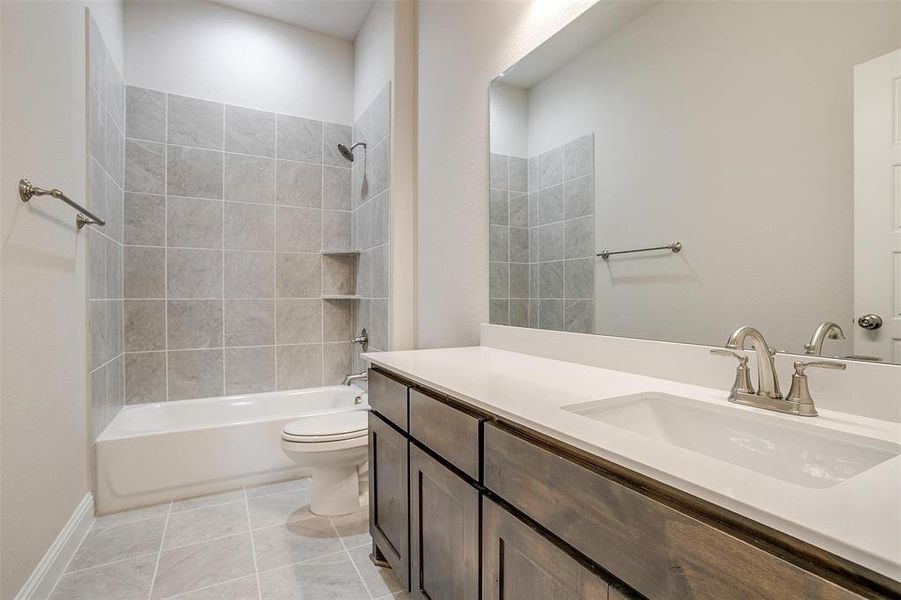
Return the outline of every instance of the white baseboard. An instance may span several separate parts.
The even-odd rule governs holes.
[[[82,500],[16,596],[14,600],[46,600],[50,595],[56,583],[86,535],[94,521],[94,503],[92,494],[88,493]]]

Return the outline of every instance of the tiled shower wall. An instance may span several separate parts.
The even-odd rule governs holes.
[[[88,37],[88,143],[89,147],[88,172],[88,207],[107,222],[105,226],[91,226],[87,228],[88,268],[88,325],[91,348],[90,363],[92,438],[96,438],[124,404],[122,267],[123,245],[123,156],[125,117],[125,88],[123,80],[93,19],[89,18]]]
[[[367,328],[370,341],[370,351],[390,350],[390,267],[391,259],[390,236],[390,183],[391,169],[390,126],[391,86],[389,82],[369,105],[354,125],[353,141],[366,141],[367,147],[365,151],[361,147],[356,150],[353,166],[353,248],[360,252],[357,267],[357,292],[361,299],[356,302],[355,331]],[[359,358],[359,346],[355,346],[354,369],[357,373],[366,368]]]
[[[309,387],[339,383],[351,366],[351,303],[323,301],[323,295],[353,293],[353,263],[349,258],[324,255],[327,251],[349,251],[351,244],[351,165],[338,153],[337,143],[350,143],[351,127],[129,86],[126,91],[124,244],[125,397],[128,404]]]
[[[594,232],[593,134],[589,134],[528,159],[492,154],[490,158],[490,234],[489,292],[490,322],[495,323],[588,333],[594,331],[594,271],[596,262]]]

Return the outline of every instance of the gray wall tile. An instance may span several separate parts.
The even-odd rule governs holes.
[[[165,300],[128,300],[124,302],[125,325],[124,348],[125,352],[165,350],[166,345],[166,327]]]
[[[489,299],[489,322],[493,324],[502,325],[507,325],[509,322],[509,299]]]
[[[369,330],[370,334],[370,343],[375,351],[386,350],[390,347],[390,299],[373,299],[371,302],[371,318]]]
[[[390,242],[390,222],[389,218],[390,208],[390,191],[387,190],[370,201],[371,238],[370,241],[373,246],[381,245]]]
[[[565,263],[565,294],[566,299],[593,298],[594,294],[594,258],[584,258],[580,259],[568,260]]]
[[[351,213],[347,211],[322,210],[322,247],[323,251],[345,251],[351,249]]]
[[[168,300],[167,305],[167,341],[169,350],[208,348],[221,348],[223,344],[222,330],[223,316],[223,300]],[[172,382],[170,372],[170,388]]]
[[[510,265],[510,279],[509,298],[529,299],[529,264],[524,264],[514,263]]]
[[[590,300],[571,300],[567,299],[565,306],[564,325],[565,330],[569,332],[589,333],[593,332],[593,302]]]
[[[565,206],[565,219],[571,219],[594,214],[594,186],[593,177],[589,175],[567,182],[565,186],[565,198],[564,202]]]
[[[94,300],[89,302],[89,318],[88,325],[91,347],[91,369],[95,369],[107,362],[112,355],[112,345],[109,313],[114,302],[102,300]]]
[[[276,154],[278,158],[283,159],[301,161],[322,164],[323,122],[280,114],[277,117],[277,145]]]
[[[530,254],[530,242],[529,235],[530,229],[526,228],[522,228],[510,227],[510,261],[518,263],[528,263]]]
[[[514,227],[527,227],[530,225],[529,218],[529,212],[528,195],[525,193],[511,192],[509,198],[510,209],[509,212],[510,225]]]
[[[564,220],[564,187],[562,184],[543,189],[538,194],[538,200],[539,224],[542,225]]]
[[[107,260],[106,297],[112,299],[121,299],[123,296],[123,246],[113,241],[107,240]]]
[[[327,300],[323,302],[323,339],[327,342],[339,342],[348,341],[353,337],[352,333],[352,306],[351,302],[340,300]]]
[[[528,192],[528,173],[527,175],[528,164],[527,159],[518,157],[510,157],[509,158],[509,190],[519,192]]]
[[[509,228],[505,226],[499,226],[491,225],[489,228],[489,261],[509,261]]]
[[[199,350],[168,352],[168,400],[175,400],[196,398],[215,397],[223,394],[223,352],[220,348],[210,350]]]
[[[124,354],[125,380],[125,403],[130,404],[149,402],[162,402],[167,399],[166,380],[166,352],[154,352],[150,353]]]
[[[217,298],[222,296],[223,274],[223,253],[218,250],[199,250],[170,248],[167,252],[167,286],[169,298]]]
[[[221,199],[223,195],[223,153],[216,151],[167,145],[166,170],[167,184],[166,188],[169,195],[205,198]]]
[[[125,144],[124,169],[125,191],[160,194],[165,193],[166,146],[158,143],[126,139]]]
[[[564,151],[564,176],[567,181],[579,177],[592,173],[594,165],[593,139],[593,134],[589,134],[565,144]]]
[[[498,299],[509,298],[509,263],[505,262],[489,262],[489,298]]]
[[[187,146],[216,149],[223,149],[223,104],[170,94],[168,100],[167,120],[168,126],[168,143]]]
[[[311,344],[309,345],[278,346],[276,352],[276,365],[277,389],[282,390],[322,386],[322,379],[323,357],[321,344]]]
[[[322,256],[323,280],[322,294],[337,294],[348,295],[354,293],[354,282],[353,275],[355,258],[348,256]]]
[[[563,330],[564,324],[564,301],[559,299],[541,299],[539,303],[539,326],[542,329],[557,330]]]
[[[276,293],[279,298],[317,298],[321,295],[322,267],[320,255],[310,254],[276,253]]]
[[[223,201],[168,196],[166,207],[166,224],[167,246],[172,247],[205,248],[222,248],[223,240]]]
[[[274,113],[227,105],[225,109],[225,151],[269,157],[275,157],[275,125],[276,117]]]
[[[349,166],[350,163],[341,155],[337,148],[338,143],[343,144],[349,147],[351,144],[351,127],[346,125],[342,125],[331,123],[324,123],[323,132],[323,163],[328,165],[339,166]]]
[[[505,190],[493,189],[489,189],[489,223],[493,225],[509,225],[509,192]]]
[[[539,264],[539,294],[541,298],[564,298],[564,261],[557,261],[555,262],[547,262]]]
[[[539,190],[563,182],[563,161],[564,149],[562,145],[556,148],[543,153],[539,154],[537,167]]]
[[[165,298],[165,250],[161,248],[133,247],[125,247],[124,252],[124,297],[129,298]]]
[[[509,303],[509,323],[511,326],[524,327],[529,327],[529,299],[511,299]]]
[[[539,328],[539,305],[540,301],[534,298],[529,300],[529,327],[535,328]]]
[[[506,155],[491,153],[489,157],[489,167],[490,187],[503,190],[509,190],[508,159]]]
[[[390,184],[390,138],[386,138],[371,150],[367,150],[367,167],[370,171],[368,175],[368,197],[374,197],[387,190]]]
[[[100,233],[92,229],[88,229],[88,275],[89,299],[102,299],[106,298],[107,292],[106,284],[107,276],[107,257],[108,245],[115,244]]]
[[[274,206],[227,202],[225,206],[224,229],[224,245],[226,249],[235,250],[265,250],[272,251],[274,247],[273,235],[275,231],[275,210]]]
[[[301,344],[321,342],[323,337],[323,312],[322,301],[317,299],[278,299],[276,309],[277,315],[276,338],[278,344]]]
[[[281,205],[318,208],[322,206],[322,184],[323,172],[321,166],[288,161],[278,160],[277,167],[276,202]]]
[[[126,86],[126,126],[125,135],[132,138],[161,142],[165,142],[166,128],[166,97],[164,93],[132,86]]]
[[[564,257],[564,222],[559,222],[547,225],[543,225],[539,227],[539,261],[559,260]]]
[[[351,349],[351,343],[327,343],[323,345],[323,385],[339,385],[342,383],[344,376],[352,372]]]
[[[322,207],[328,209],[347,210],[351,210],[351,180],[350,182],[351,171],[349,168],[337,167],[324,167],[322,179]]]
[[[133,193],[128,192],[124,197],[124,244],[161,246],[165,244],[165,216],[166,208],[164,196]]]
[[[529,216],[529,225],[533,227],[539,225],[539,214],[538,191],[532,191],[528,193]]]
[[[565,221],[565,254],[566,258],[580,258],[594,256],[594,216],[588,216],[580,218]]]
[[[277,210],[276,231],[276,247],[279,252],[320,252],[322,248],[322,213],[321,209],[287,207],[279,206]]]
[[[271,253],[263,252],[248,252],[226,251],[224,259],[225,298],[269,298],[274,297],[274,258]]]
[[[243,348],[226,348],[224,352],[225,384],[225,395],[268,392],[275,390],[275,346],[267,347]]]
[[[273,345],[275,341],[275,301],[270,299],[231,299],[225,301],[225,346],[254,346]]]
[[[528,159],[528,192],[534,192],[538,190],[538,156],[533,156]]]
[[[275,202],[275,161],[269,158],[225,153],[225,179],[224,196],[226,200],[271,204]]]
[[[390,295],[390,262],[391,258],[389,245],[384,245],[372,249],[371,280],[371,296],[374,298],[388,298]]]

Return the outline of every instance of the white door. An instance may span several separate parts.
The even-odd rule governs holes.
[[[854,354],[877,356],[888,361],[901,362],[901,49],[854,67],[854,320]],[[882,321],[881,327],[871,329],[878,321]]]

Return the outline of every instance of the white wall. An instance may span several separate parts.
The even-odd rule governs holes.
[[[36,198],[26,205],[19,200],[14,183],[24,175],[43,187],[58,187],[80,201],[86,197],[86,122],[85,3],[64,1],[30,2],[0,2],[0,162],[4,184],[0,190],[0,419],[0,532],[0,597],[12,599],[88,491],[87,359],[85,265],[86,230],[77,232],[72,209],[53,199]],[[102,18],[103,34],[114,41],[117,36],[117,18]],[[35,32],[50,32],[35,40]]]
[[[418,161],[418,346],[429,347],[479,344],[479,323],[488,321],[488,82],[583,11],[593,0],[567,1],[537,0],[530,2],[422,2],[419,6]]]
[[[125,3],[125,76],[127,84],[200,98],[350,125],[353,112],[354,58],[351,42],[207,2],[161,2],[150,0],[133,0]]]
[[[529,95],[527,91],[521,88],[496,81],[491,84],[489,93],[490,97],[489,110],[490,134],[490,152],[519,157],[528,158],[529,128]]]
[[[625,248],[682,241],[686,249],[679,255],[597,262],[597,330],[604,334],[713,344],[720,343],[740,324],[750,323],[763,329],[772,345],[798,352],[821,320],[837,320],[851,337],[852,321],[851,66],[897,48],[899,3],[666,2],[648,12],[535,87],[529,95],[529,156],[591,131],[596,135],[596,234],[598,247]],[[848,343],[827,342],[830,351],[851,351]]]
[[[354,42],[354,85],[353,123],[359,118],[388,82],[393,81],[395,52],[395,6],[393,2],[379,1],[374,3]]]

